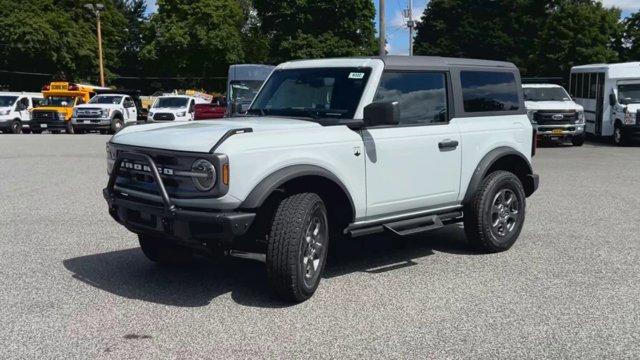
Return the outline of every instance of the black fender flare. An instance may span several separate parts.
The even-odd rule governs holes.
[[[337,176],[328,170],[319,166],[313,165],[292,165],[283,168],[272,173],[266,177],[256,185],[242,203],[240,208],[245,209],[255,209],[260,207],[275,190],[288,181],[305,176],[316,176],[324,178],[334,183],[339,186],[347,197],[349,201],[353,215],[355,216],[355,206],[352,198],[345,185],[341,182]]]
[[[510,156],[514,155],[523,160],[527,167],[527,176],[532,178],[533,174],[532,167],[528,159],[520,152],[510,147],[505,146],[499,147],[492,150],[483,157],[477,166],[472,176],[463,199],[463,204],[467,204],[471,202],[476,191],[487,174],[488,170],[499,160],[505,156]],[[529,194],[536,190],[534,189],[530,191],[526,190]],[[525,183],[525,189],[530,185]]]

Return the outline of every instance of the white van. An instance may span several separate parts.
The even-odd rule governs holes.
[[[191,96],[181,95],[164,95],[156,98],[148,113],[148,121],[193,121],[195,112],[195,104],[205,101]]]
[[[584,107],[586,122],[586,132],[595,136],[612,137],[615,144],[621,145],[633,139],[640,139],[640,62],[631,62],[615,64],[599,64],[576,66],[571,69],[570,91],[576,102]]]
[[[0,132],[18,134],[22,132],[29,132],[29,123],[31,118],[30,113],[31,109],[41,104],[44,100],[41,93],[13,92],[0,92]]]

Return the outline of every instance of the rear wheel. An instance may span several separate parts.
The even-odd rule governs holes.
[[[523,187],[517,176],[510,172],[504,171],[497,171],[492,173],[484,179],[470,204],[467,204],[464,210],[464,227],[467,238],[471,245],[484,252],[499,252],[507,250],[515,243],[523,227],[525,216],[526,199]]]
[[[139,242],[142,251],[147,258],[152,261],[162,265],[178,265],[187,263],[191,261],[193,253],[191,249],[168,242],[162,239],[144,235],[139,235]]]
[[[283,199],[278,206],[271,224],[270,229],[266,260],[267,272],[270,284],[278,296],[287,301],[300,302],[305,301],[313,295],[319,285],[326,260],[329,241],[329,230],[327,213],[325,205],[321,198],[315,193],[301,193],[289,196]]]

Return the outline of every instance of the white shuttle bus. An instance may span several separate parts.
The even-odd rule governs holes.
[[[621,145],[632,140],[640,139],[640,62],[631,62],[615,64],[599,64],[578,66],[571,68],[570,85],[570,92],[576,102],[584,107],[586,125],[585,129],[588,134],[603,137],[612,137],[615,144]]]

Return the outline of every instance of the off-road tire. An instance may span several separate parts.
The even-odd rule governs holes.
[[[326,261],[329,243],[329,226],[326,208],[322,199],[316,193],[300,193],[285,197],[278,205],[270,225],[266,258],[266,266],[269,283],[276,294],[283,300],[294,302],[303,302],[312,296],[318,287]],[[308,241],[309,229],[317,227],[319,235]],[[313,265],[315,261],[309,262],[308,253],[314,248],[312,259],[317,255],[317,268]],[[311,264],[311,270],[304,264]]]
[[[114,134],[118,132],[124,128],[124,123],[123,119],[118,116],[116,117],[114,117],[111,123],[111,133]]]
[[[583,135],[579,136],[576,136],[572,137],[571,141],[574,147],[575,146],[579,146],[577,147],[583,146],[583,145],[585,141],[585,136]]]
[[[464,207],[464,228],[469,244],[480,251],[490,253],[506,251],[515,243],[522,229],[525,220],[526,198],[523,186],[518,177],[510,172],[499,170],[488,175],[482,182],[470,203]],[[511,230],[502,236],[498,232],[494,227],[493,211],[497,196],[504,190],[512,194],[517,202],[516,207],[518,211],[516,215],[510,214],[517,217]]]
[[[161,265],[182,265],[188,263],[192,260],[193,252],[191,249],[168,242],[162,239],[144,235],[138,235],[139,239],[140,247],[144,255],[150,260]]]

